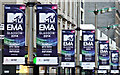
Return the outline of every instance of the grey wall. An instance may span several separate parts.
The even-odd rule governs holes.
[[[108,24],[113,25],[115,24],[115,10],[112,10],[114,11],[103,13],[105,14],[100,14],[99,12],[98,17],[97,23],[99,23],[97,25],[99,26],[97,27],[107,26]],[[95,16],[93,12],[87,12],[89,11],[93,11],[95,8],[95,2],[85,2],[85,23],[88,24],[94,24],[95,26]],[[115,3],[113,2],[97,2],[96,5],[97,3],[97,7],[98,9],[110,7],[114,7],[115,5]],[[109,31],[110,35],[109,33],[110,37],[114,38],[114,30],[112,29],[109,30],[110,32]],[[107,34],[107,31],[103,31],[106,29],[99,29],[102,31],[106,34]]]

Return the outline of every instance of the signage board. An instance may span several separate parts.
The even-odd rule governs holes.
[[[16,4],[12,5],[13,4],[9,5],[5,5],[4,10],[5,8],[4,17],[5,15],[4,24],[4,52],[3,56],[4,56],[3,60],[3,64],[25,64],[25,56],[24,58],[25,52],[25,5],[14,5]]]
[[[119,73],[119,51],[117,50],[112,50],[110,51],[111,53],[111,64],[110,62],[111,69],[111,73]]]
[[[98,56],[99,64],[99,69],[110,69],[109,60],[109,42],[105,40],[103,41],[99,41],[99,52]]]
[[[94,69],[95,65],[95,30],[82,30],[82,48],[81,46],[82,50],[82,65],[80,65],[84,68],[82,69]],[[91,66],[91,67],[90,68],[90,66]]]
[[[48,5],[44,4],[46,5],[42,4],[44,5],[37,5],[36,9],[37,8],[36,16],[37,14],[36,19],[37,17],[37,29],[36,33],[37,33],[36,43],[37,47],[36,45],[37,49],[37,55],[36,64],[41,65],[58,65],[58,61],[57,48],[57,42],[58,44],[57,35],[57,5],[51,4],[46,4]],[[47,62],[42,60],[48,60],[49,58],[49,63],[47,64],[45,63]],[[42,63],[39,61],[40,59],[42,62]],[[52,57],[53,59],[50,58]],[[54,61],[56,62],[51,62]]]
[[[75,67],[75,30],[62,30],[62,49],[61,53],[62,57],[61,66],[64,67]]]

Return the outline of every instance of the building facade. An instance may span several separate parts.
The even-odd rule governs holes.
[[[115,5],[117,9],[115,15],[115,22],[116,24],[120,24],[120,1],[116,1]],[[115,29],[115,39],[117,47],[117,49],[119,49],[120,51],[120,43],[119,38],[120,40],[120,26],[117,26]]]
[[[61,33],[63,29],[76,29],[77,25],[77,17],[78,17],[81,19],[79,20],[81,25],[82,24],[84,23],[84,0],[43,0],[45,1],[41,0],[34,0],[37,2],[35,3],[42,4],[57,4],[58,6],[58,35],[59,33],[58,38],[58,52],[60,55],[61,51],[61,39],[62,33]],[[4,5],[7,4],[24,4],[30,1],[34,1],[32,0],[0,0],[0,23],[1,25],[1,23],[4,24]],[[34,44],[34,49],[36,49],[36,22],[35,24],[36,20],[35,21],[36,17],[36,14],[34,9],[34,22],[35,20],[33,29],[34,35],[34,40],[33,38]],[[26,9],[26,33],[26,35],[28,31],[29,25],[28,20],[29,16],[28,18],[29,12],[28,14],[29,10],[30,9]],[[1,58],[0,62],[0,66],[2,66],[2,58],[1,60],[2,56],[2,40],[0,40],[0,58],[1,56],[0,60]],[[81,12],[77,13],[77,6],[78,8],[77,2],[79,1],[80,3],[80,11]],[[28,39],[27,40],[28,36],[27,34],[26,36],[26,41],[25,46],[27,47],[28,45],[28,41],[27,43]],[[0,67],[0,75],[2,72],[2,67]],[[80,14],[80,16],[76,16],[79,14]],[[1,34],[2,34],[2,30],[0,33]],[[15,65],[14,68],[16,67]],[[4,66],[3,69],[5,68]],[[7,69],[7,66],[6,67]]]
[[[58,55],[61,54],[61,50],[62,44],[61,46],[62,42],[61,44],[62,37],[61,39],[62,34],[62,30],[75,30],[77,27],[77,18],[78,16],[76,15],[80,14],[79,19],[80,17],[80,24],[83,24],[84,22],[84,1],[79,0],[80,2],[80,13],[77,13],[77,5],[78,7],[77,2],[79,1],[75,0],[53,0],[55,1],[51,0],[47,1],[48,2],[43,2],[41,1],[39,0],[38,3],[40,1],[41,3],[42,4],[58,4],[58,29],[59,27],[58,31],[58,35],[59,33],[58,38]],[[72,71],[71,69],[70,71]],[[75,50],[76,52],[76,49]]]
[[[60,38],[61,34],[61,30],[64,29],[76,29],[77,25],[77,14],[82,14],[78,17],[80,17],[80,24],[83,24],[84,22],[84,0],[79,0],[80,4],[80,13],[77,13],[77,5],[78,7],[77,2],[79,1],[75,0],[64,0],[66,1],[62,0],[48,0],[44,1],[40,0],[36,0],[42,4],[58,4],[58,29],[59,27],[58,31],[59,33],[58,37],[58,41],[61,42],[61,36]],[[61,48],[61,44],[60,42],[58,47],[60,47],[58,49],[60,50],[58,50],[60,54]]]

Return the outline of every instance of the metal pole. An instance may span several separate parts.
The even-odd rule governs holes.
[[[76,50],[77,54],[76,66],[80,66],[80,60],[79,62],[80,58],[80,55],[79,57],[80,51],[80,41],[79,43],[80,37],[80,2],[78,0],[77,5],[77,46],[76,44],[77,48],[76,47],[77,52]],[[77,67],[77,74],[79,75],[80,71],[79,73],[79,67]]]
[[[28,40],[29,38],[28,42],[29,40],[28,47],[28,64],[33,64],[33,8],[35,4],[35,1],[33,0],[34,1],[30,1],[26,4],[29,6],[29,12],[30,10],[29,14],[30,12],[29,17],[29,32],[28,33],[29,37]],[[29,71],[29,75],[32,75],[33,73],[33,68],[32,67],[28,67]]]
[[[97,48],[98,50],[97,43],[97,17],[98,13],[97,6],[95,3],[95,12],[94,10],[95,16],[95,75],[97,75],[98,62],[97,60],[98,58],[97,54],[98,56],[98,52]]]
[[[29,38],[28,51],[28,64],[32,64],[33,58],[33,34],[32,36],[33,32],[32,28],[33,22],[33,7],[30,7],[30,19],[29,23],[30,21],[29,25],[30,23],[29,30]],[[33,73],[33,68],[29,68],[29,73]]]

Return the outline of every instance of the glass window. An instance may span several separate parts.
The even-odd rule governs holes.
[[[83,8],[83,2],[81,2],[81,8]]]
[[[72,2],[72,11],[71,9],[72,13],[72,18],[74,18],[74,2]]]
[[[70,2],[68,0],[68,17],[70,14]]]
[[[81,20],[83,20],[83,12],[81,10]]]
[[[62,7],[60,5],[60,0],[58,0],[58,8]]]
[[[63,13],[65,13],[65,2],[61,2],[63,3]]]

